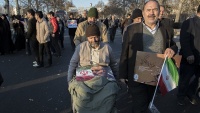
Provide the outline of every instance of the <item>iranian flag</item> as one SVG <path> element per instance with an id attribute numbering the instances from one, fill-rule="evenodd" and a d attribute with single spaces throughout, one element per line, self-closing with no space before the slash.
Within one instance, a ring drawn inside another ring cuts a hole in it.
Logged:
<path id="1" fill-rule="evenodd" d="M 164 95 L 168 92 L 172 90 L 178 86 L 179 76 L 179 74 L 176 66 L 172 60 L 172 59 L 167 58 L 165 62 L 164 63 L 163 68 L 161 72 L 161 75 L 159 83 L 160 90 L 162 94 L 163 95 Z"/>

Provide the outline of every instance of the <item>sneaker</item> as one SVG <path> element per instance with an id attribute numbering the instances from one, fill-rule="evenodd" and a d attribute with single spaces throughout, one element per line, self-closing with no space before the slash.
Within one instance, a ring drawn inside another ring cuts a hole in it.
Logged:
<path id="1" fill-rule="evenodd" d="M 26 52 L 26 55 L 30 56 L 31 54 L 32 53 Z"/>
<path id="2" fill-rule="evenodd" d="M 188 95 L 187 97 L 192 105 L 197 105 L 197 101 L 195 97 L 196 96 L 190 96 Z"/>
<path id="3" fill-rule="evenodd" d="M 35 61 L 33 61 L 33 64 L 37 64 L 37 62 Z"/>
<path id="4" fill-rule="evenodd" d="M 177 103 L 179 104 L 177 105 L 184 106 L 185 104 L 185 99 L 184 98 L 180 98 L 178 97 Z"/>
<path id="5" fill-rule="evenodd" d="M 39 66 L 36 62 L 35 64 L 34 62 L 33 67 L 35 67 Z"/>
<path id="6" fill-rule="evenodd" d="M 32 66 L 38 68 L 43 67 L 43 65 L 38 65 L 37 63 Z"/>

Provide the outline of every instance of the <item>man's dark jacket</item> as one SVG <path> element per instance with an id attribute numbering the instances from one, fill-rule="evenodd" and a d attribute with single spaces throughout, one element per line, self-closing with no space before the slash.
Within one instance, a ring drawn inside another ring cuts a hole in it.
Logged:
<path id="1" fill-rule="evenodd" d="M 119 78 L 122 79 L 128 79 L 128 83 L 129 87 L 138 85 L 138 83 L 136 82 L 134 82 L 133 78 L 135 65 L 136 55 L 137 51 L 143 51 L 143 27 L 142 23 L 138 23 L 136 24 L 132 24 L 128 26 L 126 31 L 124 33 L 123 40 L 122 51 L 120 59 L 119 70 Z M 170 28 L 168 28 L 164 27 L 160 22 L 160 26 L 159 27 L 163 36 L 163 41 L 164 47 L 165 49 L 171 47 L 169 48 L 173 49 L 175 53 L 176 53 L 178 49 L 174 41 L 172 40 L 173 36 L 173 34 L 175 33 L 171 32 Z M 165 51 L 164 49 L 163 52 Z"/>
<path id="2" fill-rule="evenodd" d="M 181 48 L 180 53 L 182 56 L 182 61 L 180 62 L 188 64 L 186 63 L 188 63 L 186 59 L 187 59 L 188 56 L 194 55 L 195 59 L 195 64 L 199 64 L 200 62 L 200 52 L 199 50 L 198 52 L 198 47 L 200 51 L 200 31 L 199 32 L 200 26 L 200 17 L 195 16 L 194 18 L 191 18 L 183 22 L 181 29 L 180 36 L 180 40 Z M 194 43 L 197 43 L 197 45 L 196 47 Z"/>
<path id="3" fill-rule="evenodd" d="M 86 18 L 82 17 L 81 17 L 78 22 L 80 23 L 86 20 L 87 20 L 87 16 Z"/>
<path id="4" fill-rule="evenodd" d="M 27 31 L 26 39 L 29 39 L 36 40 L 36 19 L 34 17 L 28 20 L 28 33 Z"/>
<path id="5" fill-rule="evenodd" d="M 171 20 L 167 18 L 162 18 L 160 21 L 161 24 L 167 27 L 172 27 L 173 29 L 173 25 L 175 23 Z"/>

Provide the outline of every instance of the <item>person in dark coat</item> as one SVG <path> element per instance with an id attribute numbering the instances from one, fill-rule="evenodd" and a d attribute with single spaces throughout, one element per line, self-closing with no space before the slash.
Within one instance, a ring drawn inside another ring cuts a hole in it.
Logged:
<path id="1" fill-rule="evenodd" d="M 107 17 L 103 22 L 106 26 L 106 27 L 108 31 L 109 26 L 108 19 Z"/>
<path id="2" fill-rule="evenodd" d="M 4 80 L 1 73 L 0 74 L 0 87 L 4 81 Z"/>
<path id="3" fill-rule="evenodd" d="M 64 24 L 62 19 L 58 16 L 57 19 L 59 26 L 60 31 L 59 29 L 60 32 L 59 35 L 59 43 L 62 49 L 64 48 Z"/>
<path id="4" fill-rule="evenodd" d="M 182 58 L 180 68 L 180 76 L 178 88 L 178 95 L 177 93 L 178 100 L 178 104 L 181 105 L 185 105 L 185 97 L 189 97 L 188 98 L 191 103 L 191 104 L 195 105 L 197 104 L 197 100 L 196 93 L 198 86 L 200 75 L 200 31 L 199 33 L 200 25 L 200 4 L 197 10 L 197 15 L 194 17 L 187 20 L 183 22 L 181 29 L 180 36 L 180 44 L 181 46 L 180 53 L 182 56 Z M 193 78 L 194 74 L 195 76 L 193 80 Z"/>
<path id="5" fill-rule="evenodd" d="M 84 10 L 82 16 L 79 20 L 79 24 L 80 23 L 87 20 L 87 12 L 88 14 L 87 10 Z"/>
<path id="6" fill-rule="evenodd" d="M 109 21 L 109 25 L 110 37 L 110 41 L 113 42 L 114 42 L 116 31 L 116 30 L 118 26 L 117 20 L 116 20 L 114 15 L 112 15 L 110 20 Z"/>
<path id="7" fill-rule="evenodd" d="M 15 34 L 14 33 L 15 37 L 14 35 L 15 39 L 15 44 L 14 42 L 15 48 L 18 52 L 19 51 L 23 49 L 25 49 L 25 35 L 24 26 L 22 22 L 19 20 L 21 20 L 21 16 L 20 15 L 16 15 L 18 16 L 15 16 L 13 22 L 13 26 Z"/>
<path id="8" fill-rule="evenodd" d="M 0 54 L 3 55 L 5 54 L 4 45 L 5 35 L 6 27 L 4 23 L 2 18 L 0 18 Z"/>
<path id="9" fill-rule="evenodd" d="M 146 84 L 139 83 L 134 81 L 134 71 L 136 59 L 136 55 L 137 51 L 141 51 L 153 53 L 162 53 L 169 58 L 171 58 L 175 55 L 178 50 L 178 48 L 175 42 L 171 39 L 173 38 L 173 34 L 169 28 L 168 28 L 163 25 L 158 21 L 159 11 L 160 7 L 158 2 L 154 0 L 150 0 L 144 4 L 143 13 L 144 21 L 141 23 L 132 24 L 127 27 L 126 31 L 124 31 L 123 40 L 122 50 L 120 59 L 119 68 L 119 78 L 122 83 L 129 86 L 129 93 L 131 94 L 133 103 L 132 109 L 132 113 L 147 113 L 148 111 L 149 104 L 151 101 L 155 90 L 155 86 L 151 86 Z"/>
<path id="10" fill-rule="evenodd" d="M 142 18 L 143 18 L 142 14 L 142 10 L 138 9 L 134 9 L 136 10 L 133 10 L 131 18 L 133 19 L 133 23 L 138 23 L 142 22 Z"/>
<path id="11" fill-rule="evenodd" d="M 73 50 L 75 50 L 75 45 L 73 41 L 74 39 L 75 33 L 77 28 L 69 28 L 68 26 L 68 31 L 70 38 L 72 49 Z M 70 20 L 76 20 L 71 12 L 69 19 Z"/>
<path id="12" fill-rule="evenodd" d="M 14 49 L 14 45 L 11 38 L 11 33 L 10 24 L 5 14 L 1 15 L 0 16 L 3 20 L 3 22 L 6 28 L 4 34 L 5 32 L 5 38 L 4 42 L 5 40 L 4 45 L 5 45 L 4 48 L 5 52 L 8 53 L 13 53 Z"/>
<path id="13" fill-rule="evenodd" d="M 28 55 L 31 55 L 32 54 L 31 50 L 30 39 L 28 38 L 26 38 L 26 48 L 25 46 L 26 50 L 26 54 Z M 27 14 L 25 14 L 23 19 L 25 31 L 25 37 L 26 37 L 28 30 L 28 21 Z"/>
<path id="14" fill-rule="evenodd" d="M 28 26 L 27 34 L 26 35 L 26 39 L 30 41 L 30 44 L 32 49 L 34 53 L 34 57 L 35 61 L 33 63 L 33 67 L 40 67 L 39 52 L 39 43 L 36 38 L 36 20 L 34 16 L 35 16 L 35 11 L 32 9 L 28 9 L 30 10 L 27 10 Z"/>
<path id="15" fill-rule="evenodd" d="M 127 17 L 123 20 L 122 21 L 120 25 L 122 26 L 120 26 L 121 28 L 121 34 L 123 34 L 124 28 L 131 24 L 133 21 L 131 18 L 131 14 L 127 14 Z"/>
<path id="16" fill-rule="evenodd" d="M 142 14 L 142 10 L 138 9 L 134 9 L 136 10 L 133 10 L 131 18 L 132 19 L 132 23 L 130 24 L 141 23 L 142 22 L 142 18 L 143 18 Z M 127 25 L 124 29 L 124 32 L 127 28 Z M 122 38 L 122 43 L 123 41 L 123 36 Z"/>
<path id="17" fill-rule="evenodd" d="M 166 26 L 174 28 L 173 27 L 174 22 L 171 20 L 167 18 L 164 18 L 165 14 L 165 10 L 164 6 L 160 5 L 160 12 L 159 19 L 162 24 Z"/>

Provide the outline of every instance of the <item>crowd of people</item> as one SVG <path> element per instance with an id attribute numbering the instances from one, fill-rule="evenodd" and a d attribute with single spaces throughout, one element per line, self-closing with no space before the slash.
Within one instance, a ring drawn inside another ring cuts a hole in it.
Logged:
<path id="1" fill-rule="evenodd" d="M 4 14 L 0 14 L 0 25 L 1 23 L 0 30 L 0 54 L 2 55 L 7 54 L 11 54 L 15 51 L 20 51 L 24 49 L 25 49 L 27 55 L 31 55 L 33 54 L 35 60 L 33 62 L 33 67 L 44 67 L 44 64 L 43 56 L 45 53 L 48 57 L 47 59 L 48 63 L 45 67 L 50 67 L 52 63 L 52 55 L 58 57 L 62 56 L 61 55 L 61 49 L 64 48 L 64 31 L 65 27 L 64 22 L 58 15 L 56 18 L 54 12 L 50 12 L 45 15 L 40 11 L 34 11 L 33 9 L 29 9 L 23 18 L 19 15 L 13 15 L 10 19 L 10 21 L 8 21 L 8 17 Z"/>
<path id="2" fill-rule="evenodd" d="M 127 16 L 121 23 L 113 16 L 107 20 L 105 19 L 101 24 L 98 20 L 98 13 L 95 8 L 91 8 L 88 13 L 88 20 L 79 24 L 75 33 L 74 42 L 77 48 L 74 53 L 69 64 L 68 77 L 69 91 L 72 97 L 72 106 L 74 113 L 91 112 L 107 113 L 113 112 L 116 113 L 115 102 L 119 87 L 116 86 L 117 82 L 102 79 L 104 78 L 106 72 L 106 68 L 111 68 L 114 76 L 119 78 L 120 84 L 128 86 L 128 91 L 132 98 L 132 113 L 145 113 L 149 112 L 149 105 L 152 100 L 156 87 L 134 81 L 133 78 L 137 51 L 142 51 L 152 53 L 158 53 L 163 54 L 169 58 L 173 58 L 178 52 L 178 48 L 176 44 L 173 40 L 174 36 L 173 21 L 164 17 L 165 8 L 156 1 L 154 0 L 149 0 L 144 5 L 143 9 L 135 9 L 132 14 Z M 197 15 L 193 18 L 186 20 L 181 27 L 180 38 L 181 49 L 179 54 L 182 55 L 180 70 L 180 76 L 177 97 L 177 101 L 178 105 L 183 106 L 186 104 L 186 96 L 192 105 L 197 105 L 198 101 L 197 102 L 198 97 L 197 93 L 199 90 L 198 86 L 200 74 L 199 71 L 200 63 L 199 37 L 198 30 L 200 26 L 200 5 L 197 10 Z M 119 69 L 116 70 L 116 65 L 118 65 L 110 47 L 108 42 L 113 43 L 115 37 L 116 29 L 119 25 L 122 29 L 122 50 L 119 65 Z M 91 70 L 99 75 L 88 81 L 81 81 L 76 80 L 76 69 L 79 67 L 83 67 L 91 65 Z M 102 92 L 106 92 L 100 101 L 96 95 L 102 95 Z M 107 87 L 114 92 L 107 91 Z M 108 40 L 108 31 L 110 36 Z M 99 103 L 98 105 L 94 105 L 94 103 Z M 195 75 L 195 78 L 191 78 Z M 93 86 L 98 86 L 98 88 Z M 110 98 L 112 94 L 112 98 Z"/>
<path id="3" fill-rule="evenodd" d="M 38 42 L 35 37 L 36 37 L 36 28 L 34 27 L 37 20 L 35 20 L 35 12 L 33 9 L 32 11 L 28 10 L 27 13 L 22 16 L 20 15 L 12 15 L 9 19 L 8 15 L 2 14 L 0 14 L 1 33 L 2 38 L 0 38 L 1 42 L 0 43 L 0 54 L 2 55 L 7 54 L 11 54 L 15 51 L 20 51 L 24 49 L 25 49 L 27 55 L 37 54 L 35 55 L 38 56 L 36 51 L 34 50 L 40 50 L 36 47 L 38 47 L 36 43 Z M 66 20 L 59 16 L 54 14 L 54 12 L 50 12 L 47 14 L 43 14 L 43 19 L 47 21 L 50 30 L 55 27 L 55 29 L 53 30 L 57 30 L 60 34 L 55 33 L 57 38 L 52 38 L 51 39 L 52 35 L 49 35 L 50 39 L 50 49 L 52 53 L 56 53 L 54 55 L 59 57 L 61 53 L 60 52 L 59 48 L 64 48 L 64 32 L 65 27 L 67 27 L 69 36 L 71 41 L 72 50 L 75 50 L 75 46 L 79 44 L 80 36 L 84 34 L 79 34 L 80 30 L 82 30 L 81 27 L 69 28 L 68 28 L 67 23 L 67 20 L 76 20 L 77 24 L 81 24 L 78 26 L 86 27 L 87 21 L 92 21 L 94 20 L 90 19 L 90 13 L 88 16 L 88 11 L 84 10 L 81 16 L 75 17 L 75 13 L 70 13 L 68 19 Z M 137 17 L 142 18 L 142 13 L 140 9 L 138 9 L 132 14 L 136 16 L 134 17 L 130 17 L 129 19 L 130 14 L 129 13 L 127 18 L 123 19 L 116 18 L 116 16 L 111 14 L 110 18 L 100 19 L 99 20 L 98 15 L 94 15 L 97 20 L 97 24 L 103 28 L 104 33 L 102 33 L 101 40 L 105 40 L 102 42 L 114 42 L 116 31 L 118 27 L 122 29 L 122 33 L 123 35 L 123 29 L 128 25 L 132 23 L 134 21 L 131 19 L 139 18 Z M 51 21 L 56 20 L 56 26 L 54 26 L 54 22 Z M 39 61 L 37 57 L 36 62 L 38 62 Z M 56 31 L 49 31 L 51 33 Z M 85 39 L 80 42 L 87 40 Z M 59 45 L 61 47 L 58 47 L 58 43 Z M 136 11 L 139 10 L 139 12 Z M 108 35 L 109 39 L 107 37 Z M 54 17 L 56 18 L 51 18 Z"/>
<path id="4" fill-rule="evenodd" d="M 73 13 L 70 14 L 67 23 L 58 16 L 56 16 L 52 11 L 47 13 L 46 18 L 42 11 L 34 11 L 32 8 L 27 11 L 26 17 L 22 20 L 20 16 L 13 16 L 12 19 L 13 34 L 12 32 L 6 15 L 0 14 L 0 51 L 1 55 L 12 53 L 15 50 L 19 51 L 26 48 L 26 53 L 29 55 L 33 54 L 35 59 L 33 63 L 33 67 L 50 67 L 52 64 L 52 56 L 61 57 L 62 53 L 61 49 L 64 48 L 64 38 L 65 26 L 67 26 L 72 49 L 74 53 L 70 61 L 68 72 L 68 79 L 69 91 L 72 97 L 72 105 L 74 113 L 78 112 L 79 113 L 116 113 L 115 102 L 119 89 L 120 89 L 117 80 L 113 81 L 106 79 L 105 76 L 96 76 L 88 81 L 78 81 L 75 79 L 77 74 L 76 69 L 80 67 L 91 66 L 91 70 L 100 75 L 105 75 L 105 71 L 108 67 L 116 79 L 118 78 L 121 85 L 127 85 L 133 102 L 132 109 L 132 113 L 147 113 L 149 104 L 151 101 L 156 87 L 140 83 L 133 80 L 134 71 L 137 51 L 142 51 L 152 53 L 158 53 L 163 54 L 169 58 L 173 58 L 178 52 L 178 48 L 176 44 L 173 40 L 174 35 L 173 22 L 169 19 L 164 17 L 165 7 L 161 5 L 155 0 L 149 0 L 144 4 L 143 9 L 136 9 L 123 20 L 118 19 L 113 15 L 108 19 L 100 20 L 97 8 L 93 7 L 88 10 L 90 11 L 84 11 L 82 18 L 75 18 Z M 193 18 L 184 21 L 181 28 L 180 39 L 181 48 L 179 53 L 182 57 L 180 67 L 180 76 L 178 88 L 177 101 L 180 106 L 185 105 L 186 97 L 190 100 L 191 104 L 196 105 L 198 101 L 197 95 L 200 72 L 200 41 L 198 29 L 200 28 L 200 5 L 197 10 L 197 15 Z M 119 26 L 121 28 L 122 40 L 122 50 L 119 64 L 116 60 L 109 43 L 114 43 L 116 31 Z M 44 65 L 44 54 L 47 54 L 47 66 Z M 192 80 L 193 74 L 195 76 Z M 70 22 L 76 22 L 71 24 Z M 100 103 L 97 105 L 94 103 Z"/>

